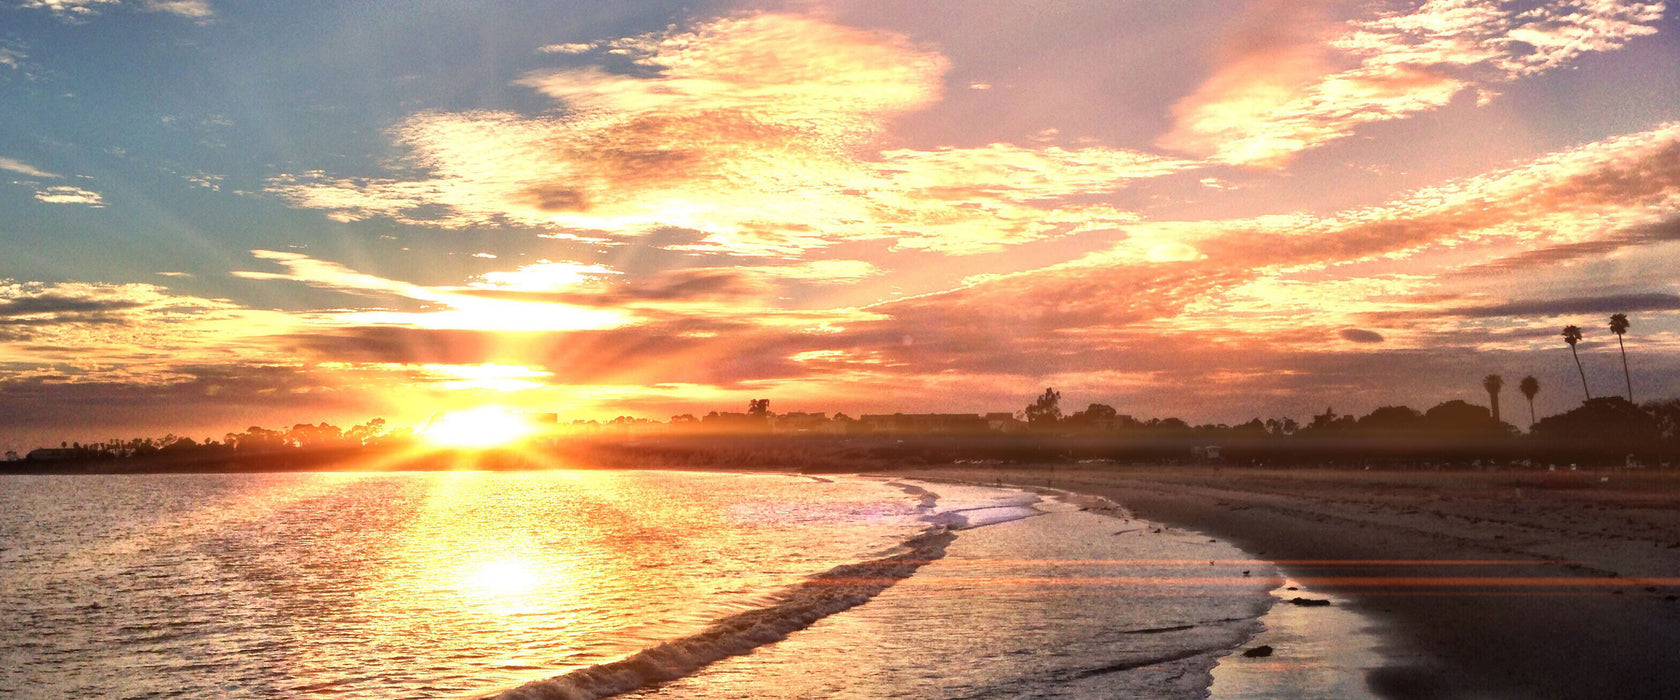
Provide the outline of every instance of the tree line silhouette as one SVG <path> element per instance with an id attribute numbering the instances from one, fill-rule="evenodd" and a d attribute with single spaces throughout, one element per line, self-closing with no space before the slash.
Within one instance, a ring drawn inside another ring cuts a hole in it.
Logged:
<path id="1" fill-rule="evenodd" d="M 1015 414 L 902 414 L 850 417 L 843 413 L 772 413 L 769 398 L 751 399 L 744 413 L 713 411 L 698 419 L 692 414 L 673 415 L 668 423 L 624 415 L 603 423 L 584 419 L 556 426 L 549 445 L 558 446 L 557 434 L 581 441 L 665 436 L 734 439 L 756 436 L 854 441 L 890 435 L 894 446 L 867 448 L 869 454 L 887 457 L 914 453 L 920 458 L 991 459 L 1000 455 L 1023 460 L 1088 459 L 1181 461 L 1188 457 L 1238 464 L 1346 463 L 1426 465 L 1487 463 L 1628 465 L 1669 466 L 1680 459 L 1680 398 L 1634 404 L 1624 336 L 1631 326 L 1625 313 L 1610 316 L 1609 328 L 1618 338 L 1628 396 L 1592 398 L 1577 348 L 1584 335 L 1578 326 L 1568 325 L 1561 332 L 1581 377 L 1585 402 L 1567 412 L 1539 419 L 1533 402 L 1542 387 L 1533 375 L 1523 377 L 1517 387 L 1529 404 L 1529 430 L 1525 433 L 1502 419 L 1500 396 L 1506 382 L 1500 374 L 1486 374 L 1481 383 L 1490 400 L 1486 409 L 1455 398 L 1422 411 L 1401 405 L 1381 406 L 1362 416 L 1336 413 L 1330 406 L 1304 424 L 1291 417 L 1254 418 L 1245 423 L 1192 425 L 1176 417 L 1139 419 L 1101 402 L 1064 414 L 1061 393 L 1050 387 Z M 344 429 L 325 423 L 299 423 L 285 429 L 251 428 L 200 441 L 172 434 L 39 449 L 24 457 L 7 452 L 8 464 L 106 462 L 208 464 L 220 461 L 245 465 L 316 468 L 363 451 L 412 446 L 414 430 L 389 427 L 381 417 Z M 902 447 L 906 437 L 933 439 Z M 934 453 L 915 451 L 933 443 Z"/>

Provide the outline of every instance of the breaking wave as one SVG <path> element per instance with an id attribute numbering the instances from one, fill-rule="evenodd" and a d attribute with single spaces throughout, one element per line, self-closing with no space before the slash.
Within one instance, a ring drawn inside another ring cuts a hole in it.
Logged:
<path id="1" fill-rule="evenodd" d="M 956 522 L 937 525 L 907 541 L 891 555 L 864 562 L 839 566 L 811 577 L 783 591 L 772 605 L 723 618 L 699 633 L 648 648 L 622 660 L 587 667 L 547 679 L 535 681 L 492 696 L 498 700 L 591 700 L 621 694 L 688 675 L 714 662 L 747 653 L 760 646 L 776 642 L 826 617 L 863 604 L 926 564 L 944 556 L 946 548 L 955 538 L 951 525 L 961 525 L 959 515 Z"/>

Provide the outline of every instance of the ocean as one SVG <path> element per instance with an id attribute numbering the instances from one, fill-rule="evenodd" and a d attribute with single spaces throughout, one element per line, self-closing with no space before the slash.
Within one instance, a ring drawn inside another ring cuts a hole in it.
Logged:
<path id="1" fill-rule="evenodd" d="M 582 470 L 511 473 L 474 472 L 0 477 L 0 697 L 240 697 L 771 698 L 1017 698 L 1206 697 L 1225 658 L 1224 697 L 1288 696 L 1231 663 L 1231 653 L 1261 631 L 1282 580 L 1274 568 L 1221 541 L 1132 518 L 1112 503 L 1072 494 L 858 476 Z"/>

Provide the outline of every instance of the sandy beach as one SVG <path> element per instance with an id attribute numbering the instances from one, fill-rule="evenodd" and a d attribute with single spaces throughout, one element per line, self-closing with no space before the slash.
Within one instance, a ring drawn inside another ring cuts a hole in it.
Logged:
<path id="1" fill-rule="evenodd" d="M 1259 557 L 1279 563 L 1289 575 L 1314 590 L 1335 594 L 1381 626 L 1397 662 L 1368 675 L 1373 692 L 1395 698 L 1680 698 L 1680 474 L 1624 472 L 1394 472 L 1339 470 L 1272 470 L 1102 465 L 922 468 L 895 473 L 927 478 L 1056 487 L 1108 497 L 1144 518 L 1226 539 Z"/>

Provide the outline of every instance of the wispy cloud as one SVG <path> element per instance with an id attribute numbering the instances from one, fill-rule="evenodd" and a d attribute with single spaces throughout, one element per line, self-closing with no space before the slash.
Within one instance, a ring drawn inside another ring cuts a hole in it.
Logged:
<path id="1" fill-rule="evenodd" d="M 929 151 L 881 150 L 875 144 L 888 120 L 938 100 L 947 62 L 941 55 L 894 34 L 843 27 L 805 16 L 766 14 L 710 22 L 691 31 L 638 36 L 611 42 L 609 52 L 629 57 L 649 72 L 631 75 L 584 68 L 535 72 L 519 82 L 556 100 L 565 110 L 557 116 L 531 117 L 503 112 L 427 113 L 413 116 L 393 132 L 428 177 L 416 180 L 335 178 L 319 172 L 277 177 L 269 190 L 299 206 L 323 209 L 340 221 L 384 217 L 410 223 L 457 228 L 507 222 L 570 233 L 629 237 L 668 227 L 693 230 L 700 240 L 685 247 L 736 254 L 788 256 L 850 240 L 890 240 L 902 247 L 968 253 L 1137 221 L 1132 213 L 1070 199 L 1120 189 L 1128 182 L 1189 167 L 1182 161 L 1098 146 L 1069 150 L 1000 144 Z"/>
<path id="2" fill-rule="evenodd" d="M 213 12 L 208 0 L 141 0 L 137 2 L 121 0 L 20 0 L 19 7 L 45 10 L 61 18 L 72 21 L 86 19 L 98 14 L 107 9 L 124 5 L 135 6 L 144 11 L 174 14 L 203 21 L 211 18 Z"/>
<path id="3" fill-rule="evenodd" d="M 1328 22 L 1319 15 L 1326 3 L 1289 3 L 1259 0 L 1248 27 L 1255 41 L 1236 40 L 1212 76 L 1174 107 L 1175 128 L 1160 139 L 1160 145 L 1231 163 L 1261 167 L 1283 166 L 1301 152 L 1350 135 L 1361 125 L 1404 118 L 1444 106 L 1464 90 L 1477 89 L 1479 101 L 1492 99 L 1496 85 L 1571 65 L 1585 54 L 1617 50 L 1635 38 L 1656 33 L 1665 8 L 1665 2 L 1623 2 L 1615 0 L 1553 0 L 1525 9 L 1500 0 L 1429 0 L 1411 10 L 1344 24 Z"/>
<path id="4" fill-rule="evenodd" d="M 1411 13 L 1396 13 L 1354 24 L 1354 31 L 1336 41 L 1336 46 L 1365 58 L 1367 65 L 1392 65 L 1485 66 L 1495 70 L 1494 78 L 1508 80 L 1565 67 L 1586 54 L 1620 49 L 1634 38 L 1656 34 L 1666 6 L 1666 1 L 1614 0 L 1557 0 L 1532 4 L 1482 0 L 1429 0 Z"/>
<path id="5" fill-rule="evenodd" d="M 121 0 L 20 0 L 19 6 L 25 8 L 46 10 L 62 18 L 71 19 L 88 17 L 98 13 L 103 6 L 119 4 Z"/>
<path id="6" fill-rule="evenodd" d="M 35 181 L 13 181 L 16 184 L 31 188 L 34 192 L 35 199 L 44 203 L 59 204 L 81 204 L 96 208 L 106 206 L 102 195 L 94 191 L 71 185 L 44 185 Z M 55 180 L 65 179 L 62 175 L 37 168 L 27 163 L 8 157 L 0 157 L 0 169 L 32 178 Z"/>
<path id="7" fill-rule="evenodd" d="M 540 53 L 561 54 L 580 54 L 596 49 L 600 45 L 593 43 L 583 43 L 573 42 L 571 43 L 563 43 L 544 45 L 538 49 Z"/>
<path id="8" fill-rule="evenodd" d="M 343 311 L 316 319 L 334 325 L 378 324 L 483 331 L 571 330 L 618 327 L 690 316 L 707 319 L 737 318 L 774 324 L 783 313 L 773 307 L 781 283 L 791 281 L 807 284 L 848 284 L 880 274 L 880 270 L 866 261 L 826 260 L 794 264 L 673 269 L 630 277 L 603 265 L 563 261 L 542 261 L 513 269 L 485 273 L 458 285 L 418 285 L 355 271 L 342 265 L 291 252 L 257 250 L 255 257 L 283 266 L 285 272 L 238 270 L 231 274 L 247 279 L 297 282 L 366 298 L 386 308 L 364 311 Z M 422 309 L 402 312 L 387 310 L 404 302 L 420 302 Z"/>
<path id="9" fill-rule="evenodd" d="M 295 281 L 319 288 L 379 299 L 403 299 L 425 303 L 432 308 L 415 311 L 373 310 L 344 312 L 332 315 L 331 322 L 340 324 L 407 325 L 425 328 L 453 328 L 487 330 L 569 330 L 620 326 L 629 320 L 619 311 L 558 303 L 544 303 L 515 299 L 488 298 L 470 293 L 472 287 L 424 286 L 355 271 L 342 265 L 291 252 L 256 250 L 255 257 L 281 265 L 287 272 L 233 271 L 234 276 L 250 279 Z"/>
<path id="10" fill-rule="evenodd" d="M 147 11 L 174 14 L 198 20 L 207 20 L 214 14 L 208 0 L 143 0 L 142 7 Z"/>
<path id="11" fill-rule="evenodd" d="M 0 157 L 0 169 L 9 171 L 31 177 L 61 179 L 60 175 L 38 169 L 26 163 L 12 158 Z"/>
<path id="12" fill-rule="evenodd" d="M 0 66 L 4 66 L 15 71 L 24 69 L 28 56 L 24 48 L 0 38 Z"/>

